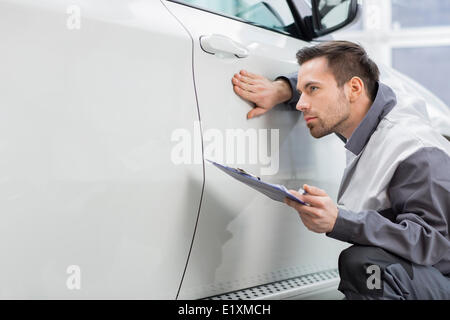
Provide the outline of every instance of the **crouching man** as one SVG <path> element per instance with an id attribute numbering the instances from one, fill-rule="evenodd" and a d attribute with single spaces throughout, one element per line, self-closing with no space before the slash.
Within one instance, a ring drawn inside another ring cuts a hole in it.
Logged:
<path id="1" fill-rule="evenodd" d="M 398 101 L 392 89 L 379 81 L 379 70 L 360 45 L 344 41 L 331 41 L 298 50 L 297 57 L 300 67 L 297 75 L 280 77 L 273 81 L 243 70 L 232 78 L 234 91 L 243 98 L 255 103 L 255 108 L 248 113 L 247 118 L 262 115 L 277 104 L 283 102 L 294 105 L 301 111 L 312 136 L 318 138 L 334 133 L 345 143 L 347 165 L 340 186 L 337 206 L 325 191 L 313 186 L 304 185 L 307 196 L 290 189 L 293 194 L 311 206 L 305 206 L 285 198 L 285 203 L 296 210 L 305 226 L 313 232 L 324 233 L 329 237 L 354 244 L 341 252 L 338 264 L 341 281 L 338 289 L 349 299 L 450 299 L 450 143 L 432 128 L 425 113 L 419 113 L 424 106 L 420 100 Z"/>

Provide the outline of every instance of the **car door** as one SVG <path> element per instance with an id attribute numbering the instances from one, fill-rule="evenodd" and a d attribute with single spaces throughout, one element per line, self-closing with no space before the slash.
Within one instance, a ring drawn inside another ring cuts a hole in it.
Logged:
<path id="1" fill-rule="evenodd" d="M 176 299 L 188 255 L 199 207 L 203 182 L 203 169 L 197 166 L 177 166 L 171 159 L 171 139 L 178 129 L 186 127 L 199 118 L 192 76 L 192 44 L 187 32 L 159 1 L 13 0 L 0 0 L 0 153 L 0 254 L 3 258 L 0 267 L 0 299 Z M 193 132 L 192 140 L 200 140 L 200 132 Z"/>
<path id="2" fill-rule="evenodd" d="M 203 140 L 203 157 L 232 166 L 238 166 L 270 182 L 283 184 L 289 188 L 296 189 L 307 183 L 324 188 L 335 198 L 345 161 L 341 142 L 335 137 L 331 136 L 315 141 L 309 134 L 300 112 L 283 105 L 278 106 L 262 117 L 246 120 L 246 113 L 253 107 L 232 91 L 231 77 L 242 69 L 273 79 L 277 76 L 297 71 L 298 67 L 295 56 L 298 49 L 310 44 L 291 35 L 283 28 L 294 21 L 285 1 L 221 1 L 179 0 L 163 2 L 191 35 L 194 48 L 193 70 L 201 121 L 191 127 L 201 127 Z M 205 185 L 197 228 L 187 268 L 178 298 L 188 299 L 204 297 L 314 272 L 336 268 L 338 254 L 346 245 L 307 230 L 295 212 L 284 204 L 276 202 L 234 180 L 206 162 L 205 167 Z"/>

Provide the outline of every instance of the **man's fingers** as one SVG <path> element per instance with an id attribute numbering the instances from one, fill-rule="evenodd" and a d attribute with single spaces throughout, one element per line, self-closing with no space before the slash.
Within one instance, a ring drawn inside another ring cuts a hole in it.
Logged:
<path id="1" fill-rule="evenodd" d="M 288 198 L 289 197 L 285 197 L 284 200 L 285 203 L 293 208 L 297 210 L 297 208 L 300 204 L 297 202 Z"/>
<path id="2" fill-rule="evenodd" d="M 312 186 L 306 185 L 306 183 L 303 187 L 303 188 L 307 193 L 311 195 L 322 196 L 327 196 L 327 193 L 323 190 L 319 188 Z"/>
<path id="3" fill-rule="evenodd" d="M 313 220 L 318 217 L 318 213 L 315 208 L 305 206 L 298 203 L 286 197 L 284 201 L 287 204 L 296 210 L 304 225 L 311 231 L 314 225 Z"/>
<path id="4" fill-rule="evenodd" d="M 309 195 L 299 195 L 298 198 L 303 201 L 315 207 L 322 207 L 323 202 L 322 197 L 324 196 L 319 196 L 311 195 L 307 194 Z"/>
<path id="5" fill-rule="evenodd" d="M 254 92 L 254 86 L 250 84 L 244 82 L 237 79 L 233 78 L 233 83 L 236 87 L 237 86 L 242 89 L 247 91 Z"/>
<path id="6" fill-rule="evenodd" d="M 232 83 L 235 85 L 239 85 L 243 84 L 254 85 L 256 82 L 256 80 L 254 80 L 248 77 L 243 76 L 239 74 L 235 74 L 232 79 Z"/>
<path id="7" fill-rule="evenodd" d="M 320 215 L 317 208 L 306 206 L 299 203 L 286 197 L 285 199 L 285 203 L 293 208 L 300 214 L 304 214 L 312 218 L 316 218 Z"/>
<path id="8" fill-rule="evenodd" d="M 295 190 L 288 190 L 289 192 L 299 199 L 313 206 L 320 206 L 321 202 L 321 200 L 316 196 L 310 196 L 304 195 Z"/>
<path id="9" fill-rule="evenodd" d="M 302 222 L 308 230 L 311 230 L 310 220 L 308 216 L 299 214 L 299 218 L 300 217 Z"/>
<path id="10" fill-rule="evenodd" d="M 308 216 L 312 218 L 316 218 L 320 217 L 320 213 L 319 213 L 317 208 L 307 206 L 303 205 L 299 205 L 301 206 L 297 207 L 297 211 L 299 214 L 303 214 Z"/>
<path id="11" fill-rule="evenodd" d="M 236 79 L 237 79 L 245 83 L 253 85 L 253 84 L 257 83 L 257 80 L 255 78 L 247 77 L 249 76 L 244 76 L 240 74 L 236 74 L 238 75 L 235 75 Z"/>
<path id="12" fill-rule="evenodd" d="M 254 93 L 250 92 L 251 91 L 244 90 L 238 86 L 234 85 L 233 88 L 236 94 L 237 94 L 242 98 L 251 102 L 254 102 L 256 97 L 255 97 Z"/>
<path id="13" fill-rule="evenodd" d="M 294 190 L 291 190 L 291 189 L 287 191 L 297 197 L 299 197 L 301 195 L 298 191 Z"/>
<path id="14" fill-rule="evenodd" d="M 263 76 L 256 74 L 252 73 L 246 70 L 240 70 L 240 74 L 247 77 L 255 79 L 261 78 Z"/>

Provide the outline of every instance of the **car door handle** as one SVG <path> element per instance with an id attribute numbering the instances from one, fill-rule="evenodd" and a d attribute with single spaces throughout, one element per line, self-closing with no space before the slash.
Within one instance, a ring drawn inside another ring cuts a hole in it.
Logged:
<path id="1" fill-rule="evenodd" d="M 208 53 L 213 54 L 222 54 L 220 53 L 232 54 L 239 58 L 244 58 L 249 55 L 248 51 L 246 47 L 227 37 L 222 35 L 216 34 L 210 35 L 204 35 L 200 37 L 200 45 L 203 50 Z"/>

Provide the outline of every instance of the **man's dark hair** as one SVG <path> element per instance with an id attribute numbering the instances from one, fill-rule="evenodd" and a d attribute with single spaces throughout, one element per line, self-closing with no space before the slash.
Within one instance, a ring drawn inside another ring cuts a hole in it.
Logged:
<path id="1" fill-rule="evenodd" d="M 364 83 L 367 94 L 373 102 L 377 91 L 377 81 L 379 81 L 379 70 L 377 66 L 368 56 L 364 48 L 357 44 L 347 41 L 329 41 L 314 46 L 301 48 L 296 55 L 299 66 L 312 59 L 320 57 L 326 57 L 328 62 L 328 66 L 333 73 L 339 88 L 341 87 L 353 77 L 357 75 Z"/>

